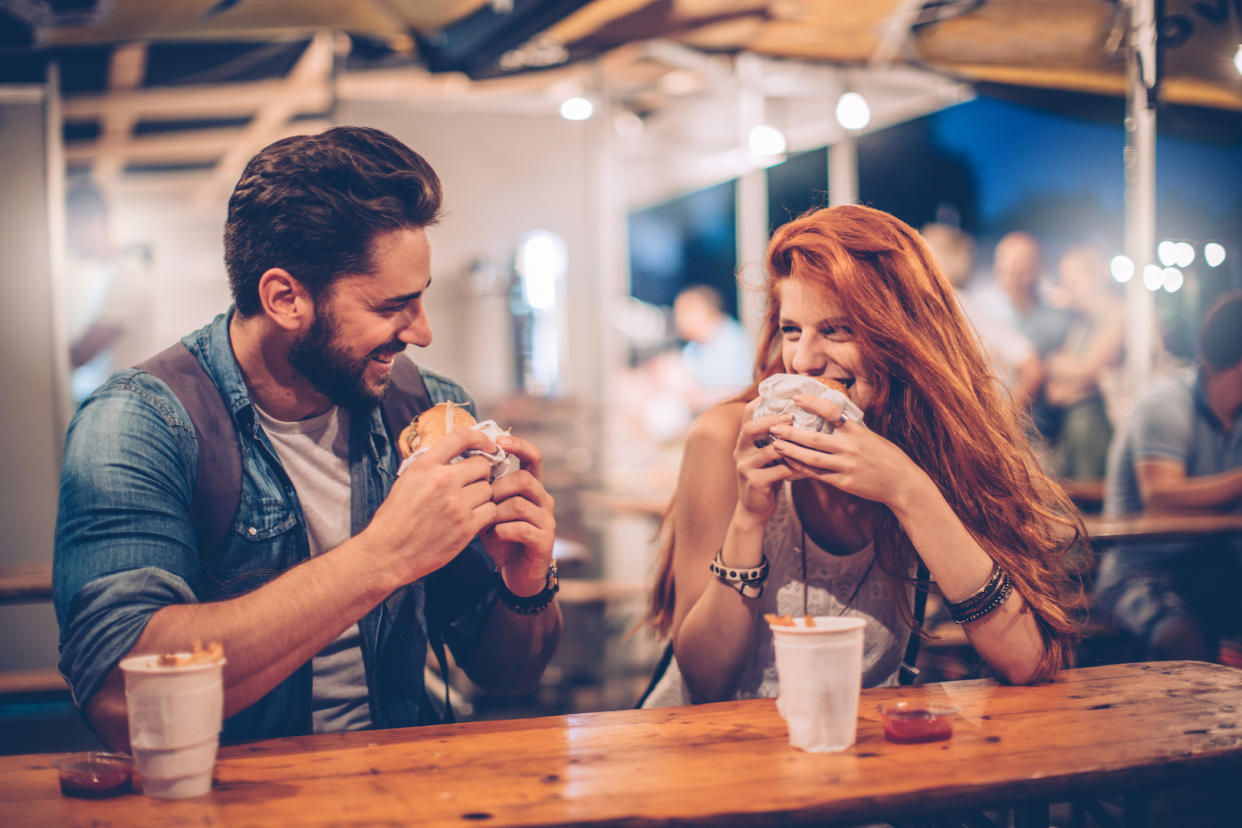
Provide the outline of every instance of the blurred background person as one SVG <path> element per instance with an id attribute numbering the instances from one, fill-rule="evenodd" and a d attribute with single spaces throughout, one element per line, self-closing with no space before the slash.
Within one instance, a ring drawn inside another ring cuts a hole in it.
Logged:
<path id="1" fill-rule="evenodd" d="M 108 206 L 103 194 L 91 180 L 83 179 L 72 183 L 66 194 L 66 318 L 71 368 L 71 392 L 75 403 L 81 402 L 115 370 L 132 366 L 153 353 L 146 334 L 151 316 L 151 293 L 143 267 L 114 244 Z"/>
<path id="2" fill-rule="evenodd" d="M 1055 448 L 1058 474 L 1074 480 L 1098 480 L 1104 477 L 1109 443 L 1114 432 L 1102 388 L 1121 359 L 1124 342 L 1125 313 L 1119 286 L 1111 277 L 1104 256 L 1091 245 L 1077 245 L 1068 249 L 1058 261 L 1056 293 L 1062 307 L 1074 315 L 1064 342 L 1047 360 L 1045 395 L 1048 404 L 1061 412 L 1060 440 Z"/>
<path id="3" fill-rule="evenodd" d="M 750 338 L 740 323 L 724 311 L 723 299 L 718 291 L 710 285 L 691 285 L 679 292 L 673 303 L 673 322 L 676 335 L 685 343 L 681 350 L 681 359 L 689 379 L 687 391 L 690 408 L 696 413 L 745 387 L 752 379 L 754 352 Z"/>
<path id="4" fill-rule="evenodd" d="M 1154 383 L 1125 421 L 1109 452 L 1104 510 L 1109 516 L 1145 511 L 1169 513 L 1206 511 L 1238 512 L 1242 506 L 1242 293 L 1236 290 L 1222 298 L 1208 314 L 1200 333 L 1198 367 Z M 1242 603 L 1236 599 L 1242 587 L 1242 541 L 1217 537 L 1189 542 L 1114 546 L 1102 555 L 1095 589 L 1096 607 L 1136 638 L 1143 658 L 1212 660 L 1218 653 L 1222 636 L 1242 632 Z"/>
<path id="5" fill-rule="evenodd" d="M 978 333 L 981 343 L 1000 378 L 1013 392 L 1018 403 L 1025 407 L 1042 386 L 1044 376 L 1042 363 L 1029 339 L 1014 326 L 1012 313 L 994 313 L 970 291 L 974 268 L 976 247 L 973 237 L 958 228 L 945 223 L 928 223 L 920 232 L 955 291 L 960 306 Z"/>
<path id="6" fill-rule="evenodd" d="M 1003 236 L 995 246 L 992 269 L 994 284 L 988 287 L 983 302 L 987 312 L 1003 319 L 1007 318 L 1031 343 L 1042 364 L 1064 343 L 1072 321 L 1071 313 L 1047 302 L 1043 292 L 1043 259 L 1038 241 L 1029 232 L 1013 231 Z M 1061 410 L 1049 403 L 1045 393 L 1046 368 L 1043 368 L 1040 382 L 1029 396 L 1029 409 L 1035 430 L 1047 443 L 1054 444 L 1059 439 L 1061 426 Z"/>

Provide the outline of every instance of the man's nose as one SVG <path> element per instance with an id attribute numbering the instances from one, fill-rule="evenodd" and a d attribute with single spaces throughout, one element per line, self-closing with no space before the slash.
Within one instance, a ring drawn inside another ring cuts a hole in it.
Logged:
<path id="1" fill-rule="evenodd" d="M 421 347 L 425 347 L 432 342 L 433 337 L 428 317 L 424 308 L 420 306 L 416 314 L 406 314 L 407 323 L 398 334 L 401 341 Z"/>

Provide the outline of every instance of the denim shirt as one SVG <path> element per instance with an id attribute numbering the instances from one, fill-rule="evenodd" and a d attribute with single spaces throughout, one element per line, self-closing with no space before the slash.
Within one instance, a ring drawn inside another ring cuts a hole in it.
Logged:
<path id="1" fill-rule="evenodd" d="M 60 629 L 60 669 L 82 707 L 136 642 L 152 614 L 168 604 L 224 600 L 251 591 L 309 557 L 304 518 L 297 495 L 262 427 L 228 339 L 231 310 L 182 340 L 220 389 L 240 444 L 242 479 L 238 509 L 226 542 L 218 549 L 198 549 L 191 511 L 199 451 L 214 448 L 199 445 L 185 407 L 162 381 L 139 369 L 120 370 L 82 404 L 70 423 L 62 470 L 54 551 L 54 602 Z M 478 641 L 496 597 L 492 563 L 477 537 L 446 567 L 393 593 L 359 620 L 372 723 L 376 727 L 401 727 L 438 721 L 438 714 L 424 692 L 423 675 L 430 626 L 462 660 Z M 350 418 L 351 533 L 364 529 L 393 484 L 399 459 L 378 410 Z M 310 733 L 312 666 L 308 661 L 257 702 L 225 721 L 222 739 L 232 741 Z M 475 406 L 461 387 L 429 371 L 422 372 L 433 403 L 447 399 Z"/>

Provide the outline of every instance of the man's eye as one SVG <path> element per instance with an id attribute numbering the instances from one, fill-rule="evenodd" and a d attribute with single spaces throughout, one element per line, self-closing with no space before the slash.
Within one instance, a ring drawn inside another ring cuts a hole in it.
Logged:
<path id="1" fill-rule="evenodd" d="M 384 316 L 390 317 L 402 312 L 410 306 L 412 302 L 404 302 L 393 305 L 381 306 L 378 312 Z"/>

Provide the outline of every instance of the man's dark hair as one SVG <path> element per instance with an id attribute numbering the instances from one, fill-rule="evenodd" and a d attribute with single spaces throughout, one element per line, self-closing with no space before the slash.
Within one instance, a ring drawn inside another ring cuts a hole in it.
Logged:
<path id="1" fill-rule="evenodd" d="M 274 266 L 285 269 L 317 298 L 340 276 L 372 272 L 372 243 L 377 235 L 406 227 L 425 227 L 438 221 L 441 207 L 441 187 L 437 175 L 424 158 L 387 133 L 365 127 L 337 127 L 316 135 L 293 136 L 270 144 L 250 160 L 231 195 L 224 235 L 225 261 L 236 310 L 244 317 L 259 312 L 258 283 L 263 273 Z"/>
<path id="2" fill-rule="evenodd" d="M 1199 336 L 1199 353 L 1202 360 L 1210 369 L 1218 371 L 1226 370 L 1235 366 L 1242 360 L 1242 290 L 1236 290 L 1223 295 L 1213 306 L 1206 316 Z"/>

